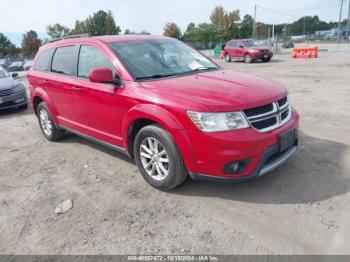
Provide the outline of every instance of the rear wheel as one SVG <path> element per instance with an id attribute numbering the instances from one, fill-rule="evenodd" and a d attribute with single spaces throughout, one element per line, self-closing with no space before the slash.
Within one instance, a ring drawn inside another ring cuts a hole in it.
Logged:
<path id="1" fill-rule="evenodd" d="M 64 131 L 56 126 L 46 105 L 43 101 L 38 105 L 37 110 L 37 115 L 39 123 L 40 128 L 42 132 L 47 139 L 51 141 L 55 141 L 59 140 L 64 137 Z"/>
<path id="2" fill-rule="evenodd" d="M 149 184 L 158 189 L 166 191 L 178 186 L 184 182 L 188 175 L 183 159 L 175 143 L 169 133 L 158 125 L 150 125 L 141 129 L 136 136 L 134 146 L 134 151 L 135 161 L 143 177 Z"/>
<path id="3" fill-rule="evenodd" d="M 226 53 L 225 56 L 225 61 L 228 63 L 232 61 L 232 59 L 229 53 Z"/>
<path id="4" fill-rule="evenodd" d="M 249 54 L 245 54 L 244 57 L 244 62 L 247 63 L 251 63 L 252 61 L 251 56 Z"/>

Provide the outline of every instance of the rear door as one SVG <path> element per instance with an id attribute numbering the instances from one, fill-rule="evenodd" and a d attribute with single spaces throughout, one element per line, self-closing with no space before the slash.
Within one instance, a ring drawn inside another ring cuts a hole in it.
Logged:
<path id="1" fill-rule="evenodd" d="M 78 128 L 79 118 L 75 109 L 78 107 L 77 93 L 79 92 L 76 86 L 77 62 L 79 47 L 78 45 L 66 46 L 58 47 L 55 52 L 52 59 L 51 71 L 50 78 L 46 80 L 47 82 L 47 91 L 57 111 L 57 118 L 60 125 L 74 129 Z"/>

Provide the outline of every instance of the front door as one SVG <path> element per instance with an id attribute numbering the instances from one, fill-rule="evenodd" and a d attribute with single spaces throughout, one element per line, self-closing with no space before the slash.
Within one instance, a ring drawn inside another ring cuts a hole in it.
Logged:
<path id="1" fill-rule="evenodd" d="M 77 103 L 76 112 L 79 118 L 79 130 L 83 133 L 89 136 L 117 146 L 122 147 L 123 145 L 122 140 L 121 121 L 127 107 L 125 104 L 128 102 L 123 95 L 125 89 L 116 87 L 110 84 L 93 83 L 89 81 L 89 74 L 91 69 L 101 67 L 110 67 L 115 75 L 116 73 L 115 68 L 110 61 L 98 47 L 90 45 L 82 45 L 80 48 L 78 67 L 78 79 L 74 85 L 79 89 L 76 95 Z"/>

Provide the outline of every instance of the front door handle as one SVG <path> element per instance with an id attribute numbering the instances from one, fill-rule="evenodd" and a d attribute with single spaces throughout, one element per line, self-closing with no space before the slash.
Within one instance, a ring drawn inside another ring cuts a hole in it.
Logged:
<path id="1" fill-rule="evenodd" d="M 74 87 L 71 87 L 72 90 L 76 92 L 80 92 L 81 90 L 81 88 L 73 86 Z"/>

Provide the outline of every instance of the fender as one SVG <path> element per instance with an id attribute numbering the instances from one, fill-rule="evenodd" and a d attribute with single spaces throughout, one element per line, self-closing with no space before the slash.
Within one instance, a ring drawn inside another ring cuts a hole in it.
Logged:
<path id="1" fill-rule="evenodd" d="M 130 109 L 124 118 L 122 122 L 122 135 L 125 149 L 128 150 L 128 131 L 130 126 L 135 120 L 145 118 L 143 119 L 148 119 L 158 123 L 170 133 L 177 145 L 181 153 L 184 157 L 184 160 L 187 166 L 190 167 L 194 157 L 192 147 L 188 136 L 183 125 L 179 121 L 173 114 L 165 109 L 154 104 L 138 104 Z"/>
<path id="2" fill-rule="evenodd" d="M 128 132 L 129 127 L 134 121 L 138 119 L 145 118 L 151 120 L 160 124 L 171 133 L 171 129 L 184 129 L 183 125 L 179 122 L 175 116 L 165 109 L 154 104 L 137 104 L 128 111 L 122 122 L 122 135 L 124 143 L 125 148 L 127 148 Z"/>
<path id="3" fill-rule="evenodd" d="M 55 124 L 59 124 L 58 121 L 57 117 L 58 113 L 52 101 L 44 90 L 40 87 L 36 87 L 31 95 L 32 105 L 34 104 L 34 98 L 36 97 L 40 97 L 45 103 L 52 117 Z M 34 113 L 36 113 L 35 111 Z"/>

